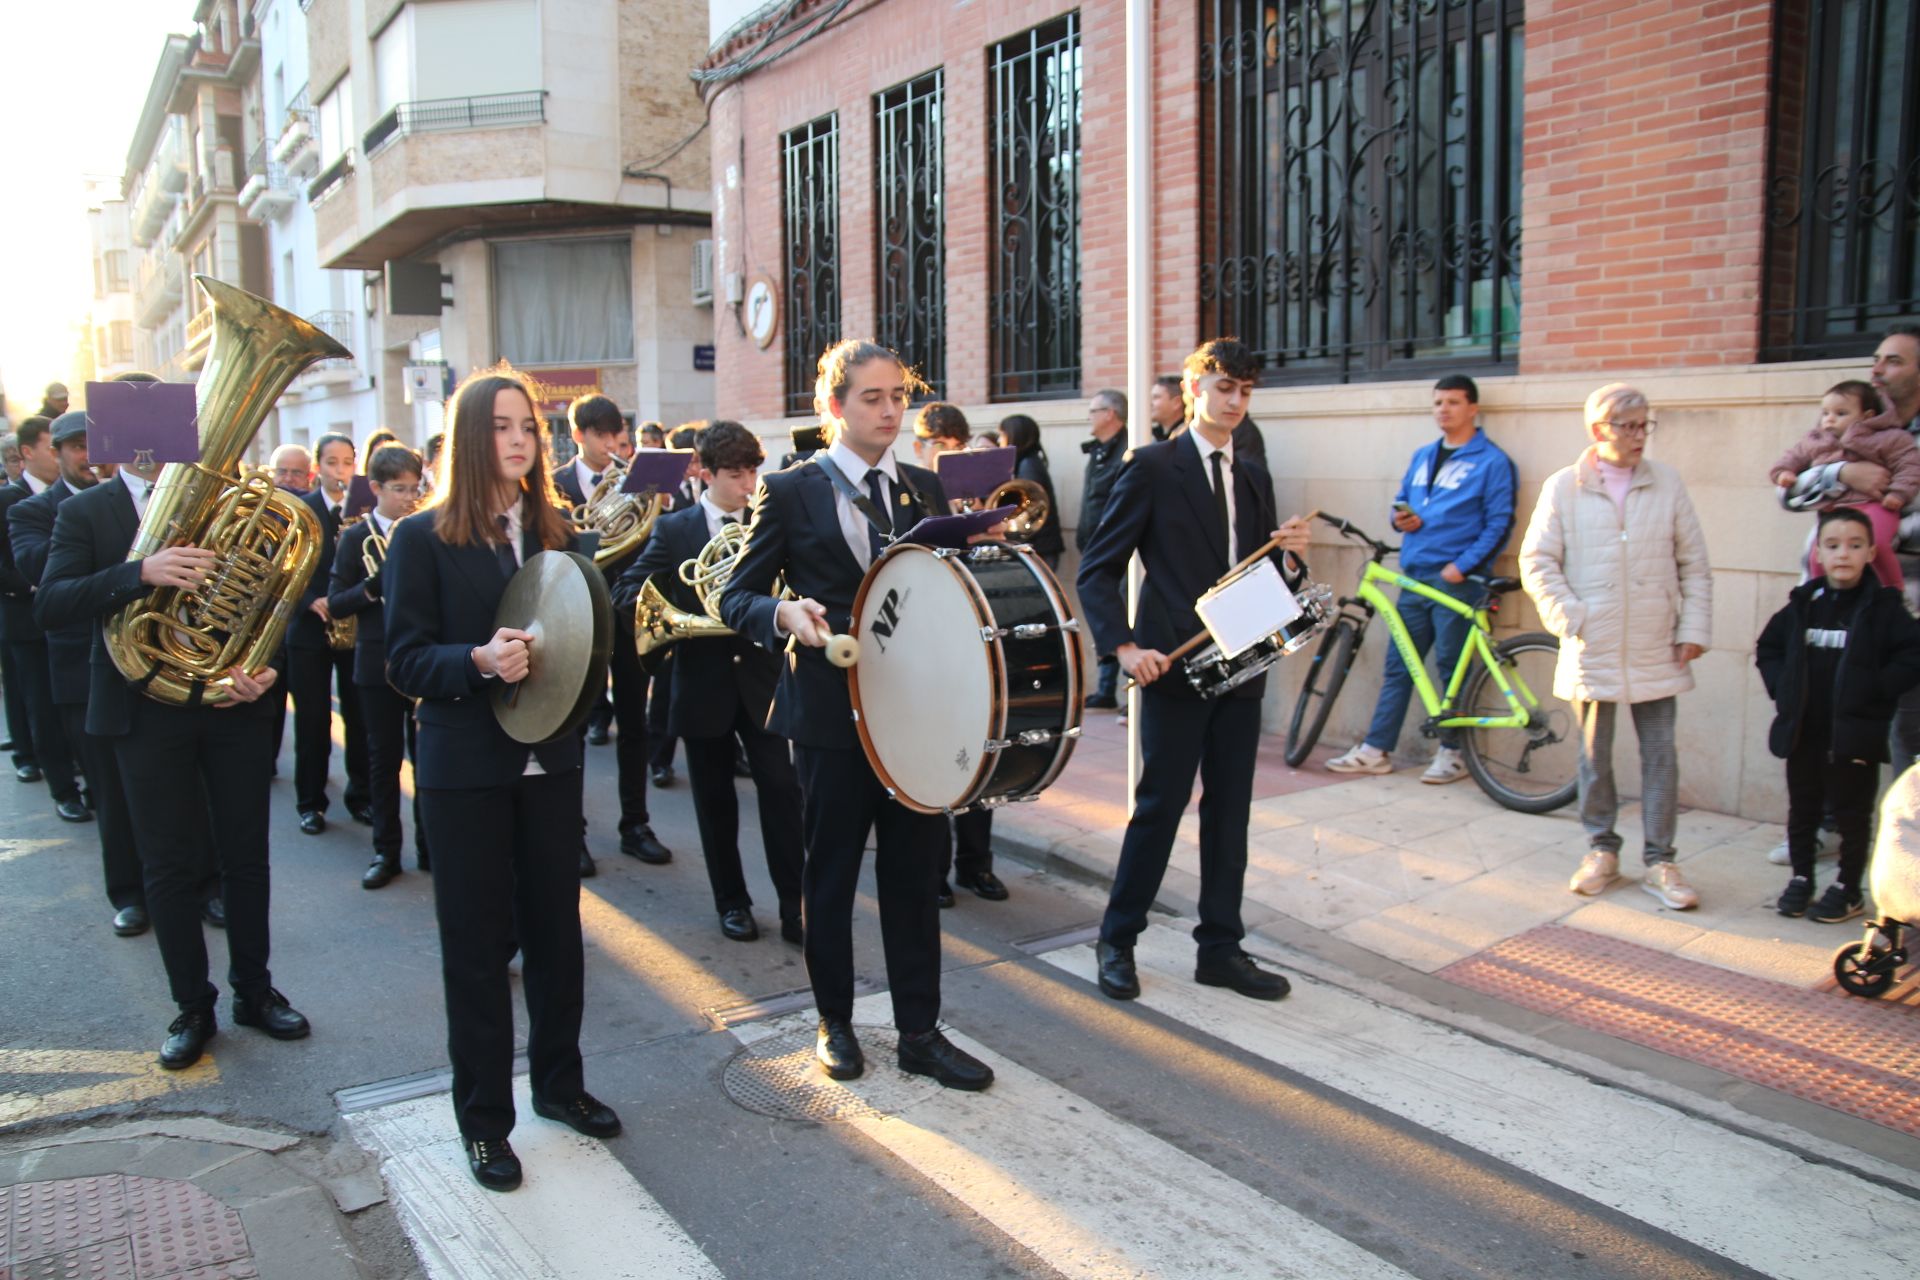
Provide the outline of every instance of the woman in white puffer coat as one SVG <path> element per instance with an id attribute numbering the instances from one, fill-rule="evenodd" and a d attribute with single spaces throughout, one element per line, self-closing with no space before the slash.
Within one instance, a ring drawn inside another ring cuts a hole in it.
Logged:
<path id="1" fill-rule="evenodd" d="M 1585 404 L 1585 419 L 1592 444 L 1575 463 L 1546 480 L 1519 555 L 1522 583 L 1561 645 L 1554 693 L 1571 701 L 1581 726 L 1583 750 L 1579 773 L 1580 814 L 1590 850 L 1568 886 L 1575 893 L 1595 895 L 1617 880 L 1621 838 L 1615 829 L 1619 801 L 1611 762 L 1617 705 L 1630 704 L 1643 763 L 1644 889 L 1672 909 L 1691 909 L 1699 900 L 1673 860 L 1677 813 L 1676 698 L 1695 684 L 1690 665 L 1710 643 L 1712 581 L 1704 535 L 1678 472 L 1643 456 L 1653 425 L 1646 396 L 1634 388 L 1617 382 L 1594 391 Z"/>

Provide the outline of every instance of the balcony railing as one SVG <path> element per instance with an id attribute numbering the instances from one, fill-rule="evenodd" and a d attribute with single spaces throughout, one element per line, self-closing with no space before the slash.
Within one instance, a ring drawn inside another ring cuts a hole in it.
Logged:
<path id="1" fill-rule="evenodd" d="M 319 173 L 307 187 L 307 197 L 312 204 L 319 204 L 344 182 L 353 169 L 351 152 L 345 152 Z"/>
<path id="2" fill-rule="evenodd" d="M 487 128 L 544 123 L 545 90 L 462 98 L 452 98 L 399 103 L 384 115 L 363 135 L 363 151 L 369 155 L 394 137 L 409 133 Z"/>
<path id="3" fill-rule="evenodd" d="M 208 305 L 196 312 L 189 320 L 186 327 L 186 348 L 191 349 L 201 344 L 209 336 L 214 318 L 213 306 Z"/>
<path id="4" fill-rule="evenodd" d="M 322 311 L 309 314 L 307 320 L 350 351 L 355 341 L 353 314 L 349 311 Z M 309 383 L 332 383 L 351 378 L 356 368 L 356 361 L 351 357 L 333 357 L 316 361 L 303 372 L 302 381 Z"/>

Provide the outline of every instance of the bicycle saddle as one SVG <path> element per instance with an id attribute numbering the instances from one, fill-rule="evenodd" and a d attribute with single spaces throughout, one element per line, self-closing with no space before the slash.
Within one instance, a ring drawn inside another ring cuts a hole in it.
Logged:
<path id="1" fill-rule="evenodd" d="M 1507 576 L 1490 577 L 1485 575 L 1473 574 L 1467 577 L 1468 581 L 1487 590 L 1490 595 L 1497 596 L 1520 590 L 1521 584 L 1518 578 Z"/>

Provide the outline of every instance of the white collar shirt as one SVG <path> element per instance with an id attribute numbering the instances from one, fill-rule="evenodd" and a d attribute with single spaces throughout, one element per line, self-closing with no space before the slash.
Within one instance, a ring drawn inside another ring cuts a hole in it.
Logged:
<path id="1" fill-rule="evenodd" d="M 499 514 L 504 517 L 507 523 L 507 539 L 517 565 L 524 565 L 522 513 L 522 503 L 517 501 L 509 509 Z"/>
<path id="2" fill-rule="evenodd" d="M 572 461 L 577 481 L 581 490 L 583 500 L 590 499 L 599 480 L 604 478 L 605 470 L 595 473 L 586 463 L 583 457 L 577 455 Z"/>
<path id="3" fill-rule="evenodd" d="M 42 482 L 29 471 L 23 469 L 21 473 L 21 479 L 29 491 L 30 495 L 37 495 L 49 487 L 50 482 Z"/>
<path id="4" fill-rule="evenodd" d="M 896 462 L 891 452 L 884 453 L 877 464 L 869 464 L 837 438 L 826 450 L 826 456 L 840 471 L 859 493 L 866 494 L 868 473 L 877 467 L 884 477 L 881 488 L 883 504 L 894 520 L 898 521 L 901 510 L 900 498 L 904 495 Z M 845 540 L 856 561 L 864 571 L 871 566 L 872 557 L 869 531 L 872 527 L 869 521 L 835 484 L 835 511 Z"/>
<path id="5" fill-rule="evenodd" d="M 374 534 L 383 538 L 390 536 L 394 522 L 383 517 L 376 510 L 369 512 L 367 517 Z"/>
<path id="6" fill-rule="evenodd" d="M 150 482 L 124 468 L 118 474 L 132 500 L 137 518 L 143 517 L 145 508 L 151 489 Z"/>
<path id="7" fill-rule="evenodd" d="M 1211 491 L 1213 487 L 1213 467 L 1212 458 L 1215 453 L 1222 455 L 1222 477 L 1226 484 L 1226 503 L 1228 522 L 1228 564 L 1237 564 L 1240 558 L 1237 533 L 1237 508 L 1233 478 L 1233 453 L 1231 439 L 1224 445 L 1216 447 L 1205 440 L 1198 429 L 1189 429 L 1183 436 L 1193 441 L 1201 460 L 1202 474 Z"/>
<path id="8" fill-rule="evenodd" d="M 744 523 L 745 517 L 744 511 L 726 512 L 713 501 L 709 491 L 702 494 L 698 502 L 705 516 L 709 540 L 718 536 L 725 521 L 729 518 L 739 523 Z"/>

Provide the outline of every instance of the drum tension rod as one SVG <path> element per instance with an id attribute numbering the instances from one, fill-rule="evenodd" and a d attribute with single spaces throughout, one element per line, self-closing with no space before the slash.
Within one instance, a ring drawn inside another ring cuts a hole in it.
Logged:
<path id="1" fill-rule="evenodd" d="M 980 638 L 986 643 L 1010 637 L 1017 640 L 1033 640 L 1042 638 L 1051 631 L 1078 632 L 1081 623 L 1075 618 L 1058 624 L 1045 624 L 1037 623 L 1019 624 L 1010 628 L 980 627 Z"/>
<path id="2" fill-rule="evenodd" d="M 1062 732 L 1036 729 L 1024 731 L 1011 739 L 989 739 L 983 745 L 983 751 L 996 752 L 1015 746 L 1039 746 L 1063 739 L 1078 739 L 1082 733 L 1081 726 L 1075 726 Z"/>

